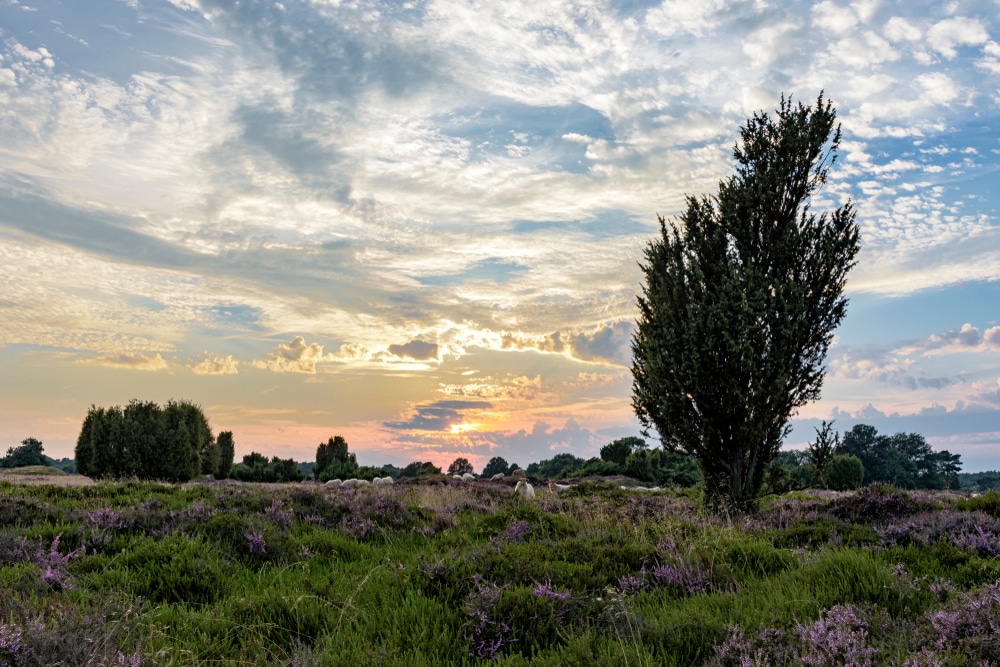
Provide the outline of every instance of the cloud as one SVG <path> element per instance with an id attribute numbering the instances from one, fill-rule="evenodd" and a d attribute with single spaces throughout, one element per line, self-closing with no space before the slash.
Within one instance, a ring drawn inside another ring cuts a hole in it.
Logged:
<path id="1" fill-rule="evenodd" d="M 333 361 L 336 356 L 323 353 L 324 346 L 316 343 L 306 344 L 303 336 L 295 336 L 291 343 L 279 343 L 267 356 L 265 360 L 253 360 L 252 365 L 257 368 L 269 370 L 276 372 L 290 372 L 315 374 L 317 363 Z"/>
<path id="2" fill-rule="evenodd" d="M 120 353 L 100 356 L 85 360 L 84 362 L 111 368 L 152 372 L 166 370 L 174 363 L 165 359 L 158 353 L 152 356 L 136 353 Z"/>
<path id="3" fill-rule="evenodd" d="M 440 391 L 449 396 L 487 399 L 494 402 L 499 401 L 529 401 L 536 404 L 548 395 L 543 391 L 541 376 L 537 375 L 533 377 L 509 375 L 505 377 L 498 377 L 492 375 L 461 383 L 440 383 Z"/>
<path id="4" fill-rule="evenodd" d="M 947 58 L 952 60 L 957 54 L 956 46 L 971 46 L 986 43 L 989 39 L 989 34 L 978 19 L 963 17 L 955 17 L 940 21 L 931 27 L 927 33 L 927 40 L 933 48 Z"/>
<path id="5" fill-rule="evenodd" d="M 896 351 L 901 354 L 911 354 L 918 353 L 926 355 L 955 352 L 1000 350 L 1000 326 L 995 326 L 983 331 L 969 323 L 965 323 L 958 329 L 951 329 L 941 334 L 934 334 L 923 340 L 909 344 Z"/>
<path id="6" fill-rule="evenodd" d="M 515 333 L 503 332 L 501 339 L 502 349 L 535 349 L 539 351 L 564 354 L 579 360 L 620 365 L 629 365 L 631 357 L 631 341 L 633 326 L 630 321 L 620 321 L 609 324 L 603 324 L 595 329 L 573 332 L 556 331 L 546 336 L 537 337 Z"/>
<path id="7" fill-rule="evenodd" d="M 945 377 L 927 377 L 917 368 L 913 360 L 885 354 L 880 352 L 868 356 L 854 352 L 845 352 L 839 357 L 830 360 L 829 365 L 833 377 L 852 380 L 864 380 L 885 383 L 910 389 L 939 389 L 953 384 L 956 380 Z"/>
<path id="8" fill-rule="evenodd" d="M 386 428 L 397 430 L 436 431 L 448 431 L 454 426 L 461 424 L 467 411 L 488 409 L 492 407 L 492 403 L 484 401 L 454 400 L 450 399 L 422 405 L 416 407 L 408 418 L 400 421 L 389 421 L 382 423 Z"/>
<path id="9" fill-rule="evenodd" d="M 439 348 L 438 344 L 419 340 L 413 340 L 405 344 L 399 345 L 397 344 L 389 345 L 388 349 L 389 353 L 397 357 L 404 357 L 421 361 L 432 360 L 438 360 Z"/>
<path id="10" fill-rule="evenodd" d="M 238 366 L 239 362 L 231 354 L 224 357 L 215 357 L 206 352 L 204 354 L 205 358 L 200 361 L 190 360 L 188 366 L 195 374 L 204 375 L 217 375 L 238 374 Z"/>

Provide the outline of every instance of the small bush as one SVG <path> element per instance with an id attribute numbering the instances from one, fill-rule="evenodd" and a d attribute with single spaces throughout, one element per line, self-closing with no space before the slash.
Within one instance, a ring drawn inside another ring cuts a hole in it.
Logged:
<path id="1" fill-rule="evenodd" d="M 837 455 L 831 459 L 822 477 L 823 485 L 829 489 L 839 491 L 854 490 L 859 488 L 864 479 L 864 468 L 860 459 L 852 455 Z"/>

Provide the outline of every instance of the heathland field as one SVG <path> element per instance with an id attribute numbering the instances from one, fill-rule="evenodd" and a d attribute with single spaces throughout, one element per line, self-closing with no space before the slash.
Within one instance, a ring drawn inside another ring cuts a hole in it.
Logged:
<path id="1" fill-rule="evenodd" d="M 310 484 L 278 485 L 208 482 L 178 486 L 132 482 L 74 487 L 0 482 L 0 665 L 475 665 L 490 662 L 499 665 L 980 665 L 1000 662 L 1000 493 L 971 498 L 955 493 L 906 492 L 877 486 L 853 493 L 816 492 L 766 498 L 757 515 L 720 517 L 703 512 L 696 492 L 622 490 L 616 483 L 585 482 L 555 493 L 539 487 L 533 501 L 515 496 L 509 484 L 438 478 L 353 489 Z"/>

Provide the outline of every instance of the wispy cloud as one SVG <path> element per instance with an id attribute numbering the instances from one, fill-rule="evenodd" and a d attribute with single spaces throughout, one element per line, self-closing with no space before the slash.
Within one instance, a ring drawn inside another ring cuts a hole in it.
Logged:
<path id="1" fill-rule="evenodd" d="M 93 364 L 110 368 L 151 372 L 163 371 L 168 369 L 177 362 L 165 359 L 158 353 L 153 356 L 134 353 L 121 353 L 110 355 L 106 355 L 85 359 L 86 363 Z"/>

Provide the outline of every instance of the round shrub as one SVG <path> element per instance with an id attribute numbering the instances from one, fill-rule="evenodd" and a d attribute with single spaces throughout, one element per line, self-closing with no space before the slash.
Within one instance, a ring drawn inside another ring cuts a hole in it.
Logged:
<path id="1" fill-rule="evenodd" d="M 859 489 L 864 477 L 864 470 L 862 462 L 858 457 L 851 455 L 839 455 L 832 458 L 823 476 L 823 483 L 826 488 L 839 491 Z"/>

